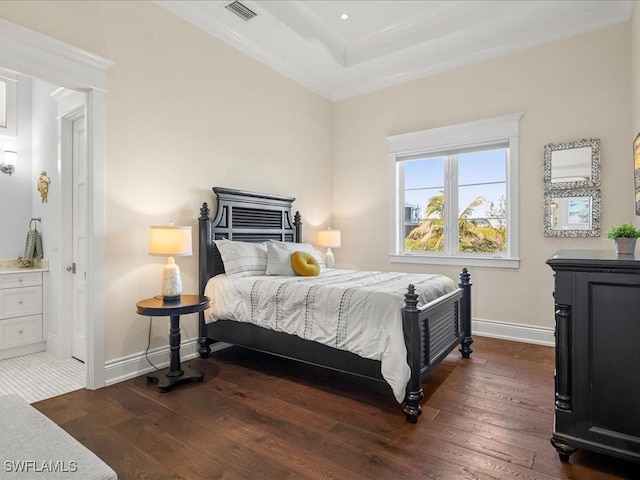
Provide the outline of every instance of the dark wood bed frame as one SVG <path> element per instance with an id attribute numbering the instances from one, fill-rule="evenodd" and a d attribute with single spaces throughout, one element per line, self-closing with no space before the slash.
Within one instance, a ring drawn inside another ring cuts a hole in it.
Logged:
<path id="1" fill-rule="evenodd" d="M 421 385 L 425 377 L 459 344 L 462 356 L 467 359 L 472 352 L 471 319 L 471 285 L 469 272 L 464 268 L 460 275 L 459 288 L 427 305 L 418 307 L 418 297 L 412 284 L 408 287 L 402 312 L 404 333 L 411 376 L 407 386 L 403 408 L 407 421 L 416 424 L 424 397 Z M 224 239 L 240 241 L 263 242 L 271 239 L 290 242 L 301 242 L 301 218 L 298 211 L 291 218 L 291 208 L 294 198 L 213 187 L 217 198 L 216 217 L 212 220 L 207 202 L 201 206 L 199 221 L 199 288 L 202 295 L 209 278 L 224 272 L 224 264 L 213 240 Z M 270 330 L 252 324 L 226 320 L 205 323 L 204 313 L 200 313 L 199 326 L 199 352 L 202 358 L 210 357 L 212 343 L 220 341 L 376 380 L 383 380 L 379 361 L 363 358 L 352 353 L 303 339 L 297 336 Z"/>

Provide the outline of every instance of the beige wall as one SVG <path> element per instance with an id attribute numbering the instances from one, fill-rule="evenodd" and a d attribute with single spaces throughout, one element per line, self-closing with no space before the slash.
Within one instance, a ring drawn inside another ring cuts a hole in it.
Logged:
<path id="1" fill-rule="evenodd" d="M 631 35 L 631 114 L 631 121 L 630 142 L 632 142 L 640 132 L 640 7 L 638 7 L 638 1 L 636 1 L 630 25 Z M 634 216 L 634 223 L 636 227 L 640 227 L 640 216 Z"/>
<path id="2" fill-rule="evenodd" d="M 633 219 L 633 184 L 630 133 L 630 25 L 624 24 L 586 35 L 546 45 L 335 103 L 333 113 L 333 198 L 335 227 L 342 229 L 342 247 L 335 252 L 337 265 L 370 269 L 444 272 L 455 277 L 458 268 L 431 266 L 409 266 L 389 263 L 390 241 L 389 231 L 392 197 L 386 140 L 388 136 L 520 112 L 524 113 L 520 123 L 520 250 L 521 264 L 520 269 L 472 268 L 474 318 L 549 328 L 553 326 L 552 271 L 544 263 L 557 250 L 563 248 L 613 248 L 605 237 L 594 239 L 564 239 L 543 237 L 543 146 L 548 143 L 576 140 L 587 137 L 601 138 L 602 152 L 602 229 L 604 233 L 614 224 Z"/>
<path id="3" fill-rule="evenodd" d="M 212 36 L 206 34 L 150 2 L 0 2 L 0 17 L 115 61 L 115 65 L 107 71 L 106 124 L 106 276 L 107 294 L 105 351 L 107 361 L 145 350 L 148 320 L 135 314 L 135 302 L 158 293 L 162 259 L 146 255 L 148 226 L 170 222 L 194 226 L 195 242 L 200 203 L 213 201 L 212 186 L 223 186 L 298 197 L 296 207 L 302 211 L 308 239 L 315 225 L 326 223 L 331 216 L 331 178 L 329 170 L 331 151 L 331 103 Z M 186 292 L 197 292 L 197 257 L 178 258 Z M 152 347 L 167 344 L 167 320 L 156 320 Z M 197 336 L 196 316 L 192 315 L 182 321 L 183 339 Z"/>
<path id="4" fill-rule="evenodd" d="M 631 37 L 631 99 L 632 111 L 631 130 L 632 140 L 640 131 L 640 12 L 639 1 L 636 1 L 630 25 Z M 636 217 L 636 222 L 640 222 L 640 218 Z"/>

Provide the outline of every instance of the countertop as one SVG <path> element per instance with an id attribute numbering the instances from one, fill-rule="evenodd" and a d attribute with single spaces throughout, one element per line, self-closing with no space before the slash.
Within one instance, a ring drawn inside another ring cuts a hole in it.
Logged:
<path id="1" fill-rule="evenodd" d="M 38 267 L 34 267 L 22 268 L 18 267 L 17 259 L 0 259 L 0 275 L 6 274 L 10 274 L 32 272 L 44 272 L 48 271 L 48 263 L 46 260 L 42 260 L 38 261 L 39 265 Z"/>

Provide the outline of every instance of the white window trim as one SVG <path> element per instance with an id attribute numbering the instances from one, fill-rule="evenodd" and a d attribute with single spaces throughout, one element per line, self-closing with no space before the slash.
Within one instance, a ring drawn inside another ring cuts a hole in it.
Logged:
<path id="1" fill-rule="evenodd" d="M 393 207 L 391 217 L 391 246 L 390 259 L 391 263 L 404 263 L 472 266 L 507 268 L 519 268 L 520 262 L 519 256 L 518 187 L 519 141 L 519 122 L 522 112 L 498 117 L 387 137 L 389 148 L 391 190 L 393 197 Z M 399 191 L 401 182 L 398 158 L 411 155 L 435 153 L 448 149 L 458 148 L 508 140 L 510 148 L 509 160 L 507 164 L 507 198 L 509 209 L 507 224 L 509 235 L 507 251 L 506 255 L 447 255 L 437 252 L 426 254 L 401 254 L 401 237 L 399 229 L 400 201 Z"/>
<path id="2" fill-rule="evenodd" d="M 17 76 L 14 74 L 0 70 L 0 77 L 5 83 L 5 94 L 6 98 L 5 109 L 5 116 L 6 126 L 4 127 L 0 126 L 0 135 L 4 136 L 17 137 Z"/>

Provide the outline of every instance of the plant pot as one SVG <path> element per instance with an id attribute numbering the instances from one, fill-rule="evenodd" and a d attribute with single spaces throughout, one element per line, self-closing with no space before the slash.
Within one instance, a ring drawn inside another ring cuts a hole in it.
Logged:
<path id="1" fill-rule="evenodd" d="M 616 253 L 620 255 L 625 255 L 634 254 L 636 242 L 637 238 L 618 237 L 614 239 L 614 245 Z"/>

